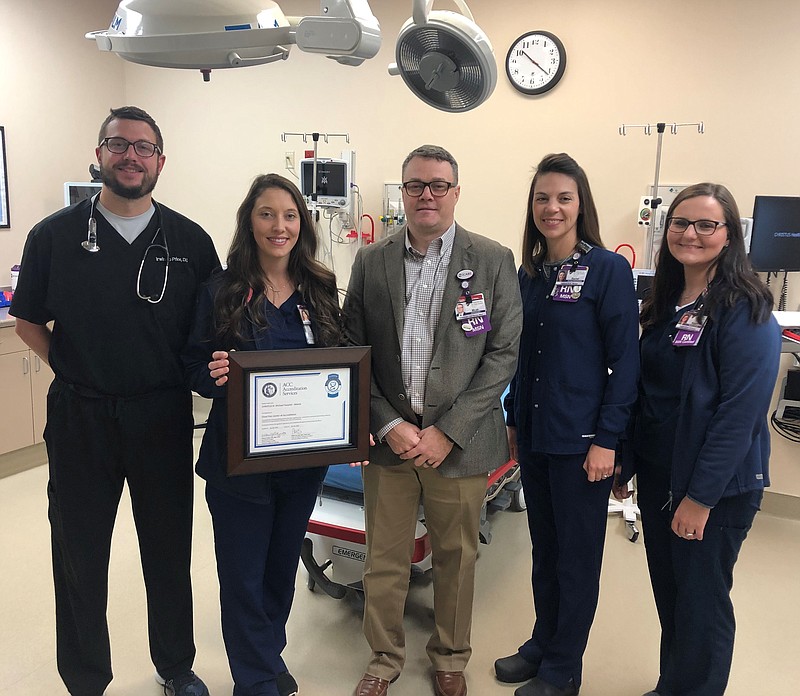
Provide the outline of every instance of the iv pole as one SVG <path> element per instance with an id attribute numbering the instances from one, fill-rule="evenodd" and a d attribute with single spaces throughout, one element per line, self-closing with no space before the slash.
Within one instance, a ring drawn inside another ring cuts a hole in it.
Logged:
<path id="1" fill-rule="evenodd" d="M 306 144 L 310 136 L 313 142 L 313 160 L 310 211 L 315 222 L 318 223 L 317 202 L 318 198 L 317 181 L 318 151 L 318 143 L 321 137 L 327 145 L 330 138 L 344 138 L 349 145 L 350 142 L 348 133 L 323 133 L 317 132 L 305 133 L 283 132 L 281 135 L 281 142 L 287 142 L 287 137 L 301 137 Z M 326 250 L 321 260 L 323 263 L 328 259 L 332 271 L 334 268 L 334 262 L 332 250 L 332 242 L 327 246 L 323 240 L 322 246 Z M 303 174 L 301 170 L 300 174 L 301 178 Z"/>
<path id="2" fill-rule="evenodd" d="M 647 268 L 654 268 L 654 247 L 656 211 L 662 200 L 658 196 L 658 189 L 663 139 L 663 134 L 668 126 L 672 135 L 677 135 L 678 129 L 689 126 L 696 127 L 699 134 L 704 134 L 704 123 L 701 121 L 696 123 L 669 123 L 659 122 L 655 124 L 657 135 L 657 147 L 654 180 L 650 197 L 651 223 L 647 233 L 644 258 Z M 624 124 L 619 127 L 619 134 L 625 137 L 628 129 L 643 129 L 645 135 L 651 136 L 653 125 L 649 124 Z"/>

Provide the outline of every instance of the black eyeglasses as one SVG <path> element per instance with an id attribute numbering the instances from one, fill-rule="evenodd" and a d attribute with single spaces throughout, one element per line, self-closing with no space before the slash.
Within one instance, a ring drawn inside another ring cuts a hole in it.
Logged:
<path id="1" fill-rule="evenodd" d="M 414 197 L 418 197 L 422 195 L 427 186 L 434 197 L 444 197 L 455 184 L 445 181 L 439 180 L 428 182 L 413 180 L 414 181 L 403 182 L 402 187 L 408 196 Z"/>
<path id="2" fill-rule="evenodd" d="M 726 223 L 705 219 L 691 221 L 685 218 L 679 217 L 670 217 L 667 220 L 668 231 L 676 233 L 684 233 L 690 226 L 694 226 L 697 235 L 708 236 L 713 235 L 718 227 L 727 225 Z"/>
<path id="3" fill-rule="evenodd" d="M 120 137 L 105 137 L 100 144 L 101 146 L 105 145 L 109 152 L 116 154 L 122 154 L 126 153 L 130 146 L 133 146 L 135 154 L 143 158 L 148 158 L 153 156 L 158 150 L 159 154 L 162 150 L 155 144 L 145 140 L 140 140 L 132 142 Z"/>

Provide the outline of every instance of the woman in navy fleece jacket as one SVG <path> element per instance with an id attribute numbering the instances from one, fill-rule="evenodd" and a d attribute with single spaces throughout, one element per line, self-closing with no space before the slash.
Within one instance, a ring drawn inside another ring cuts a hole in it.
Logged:
<path id="1" fill-rule="evenodd" d="M 632 447 L 649 571 L 661 627 L 660 675 L 655 689 L 644 696 L 723 696 L 732 661 L 735 621 L 730 595 L 734 564 L 760 504 L 768 480 L 769 436 L 767 417 L 778 369 L 781 333 L 772 315 L 772 294 L 751 269 L 745 251 L 738 207 L 726 187 L 703 182 L 682 190 L 669 208 L 666 230 L 658 258 L 652 294 L 643 302 L 639 396 L 632 426 Z"/>

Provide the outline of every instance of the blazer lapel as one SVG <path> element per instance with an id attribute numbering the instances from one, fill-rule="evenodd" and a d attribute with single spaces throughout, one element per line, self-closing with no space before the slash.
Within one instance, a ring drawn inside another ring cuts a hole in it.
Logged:
<path id="1" fill-rule="evenodd" d="M 398 341 L 398 344 L 402 349 L 405 306 L 405 277 L 404 254 L 405 226 L 395 236 L 390 243 L 384 248 L 384 270 L 392 308 Z"/>
<path id="2" fill-rule="evenodd" d="M 460 325 L 454 318 L 454 313 L 456 305 L 463 292 L 460 280 L 455 276 L 459 271 L 466 268 L 473 268 L 472 260 L 473 256 L 469 248 L 471 244 L 468 233 L 457 224 L 456 231 L 445 284 L 436 334 L 434 338 L 433 353 L 435 355 L 440 345 L 445 339 L 449 331 L 461 330 Z"/>

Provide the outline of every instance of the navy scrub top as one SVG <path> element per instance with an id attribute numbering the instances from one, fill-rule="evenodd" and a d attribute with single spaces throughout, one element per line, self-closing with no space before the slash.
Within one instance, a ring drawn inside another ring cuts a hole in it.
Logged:
<path id="1" fill-rule="evenodd" d="M 209 374 L 208 365 L 213 351 L 234 348 L 241 350 L 263 350 L 300 349 L 315 347 L 307 343 L 298 305 L 305 304 L 309 311 L 313 330 L 316 336 L 315 320 L 312 308 L 304 302 L 301 292 L 297 291 L 278 308 L 267 302 L 263 304 L 269 327 L 259 330 L 253 324 L 248 332 L 253 337 L 248 343 L 225 348 L 216 344 L 211 323 L 213 311 L 213 298 L 217 285 L 213 278 L 202 290 L 198 300 L 192 333 L 183 356 L 191 388 L 204 397 L 214 398 L 196 468 L 198 474 L 211 485 L 231 495 L 254 502 L 267 502 L 271 497 L 270 476 L 318 476 L 321 481 L 327 467 L 314 468 L 315 474 L 306 468 L 273 474 L 253 474 L 227 477 L 227 390 L 225 386 L 217 387 Z"/>
<path id="2" fill-rule="evenodd" d="M 638 335 L 638 307 L 630 266 L 624 257 L 604 249 L 593 247 L 577 263 L 590 269 L 577 302 L 560 302 L 548 297 L 556 281 L 556 275 L 531 277 L 520 267 L 519 274 L 524 313 L 517 372 L 505 401 L 508 425 L 517 427 L 517 440 L 521 448 L 552 454 L 578 454 L 587 452 L 592 443 L 614 450 L 621 434 L 625 431 L 636 395 L 639 366 Z"/>
<path id="3" fill-rule="evenodd" d="M 680 402 L 680 394 L 687 348 L 676 348 L 671 344 L 676 331 L 675 325 L 686 308 L 682 308 L 644 331 L 640 343 L 642 372 L 647 378 L 640 381 L 638 415 L 634 437 L 634 449 L 637 455 L 651 466 L 663 472 L 670 472 L 674 448 Z"/>

